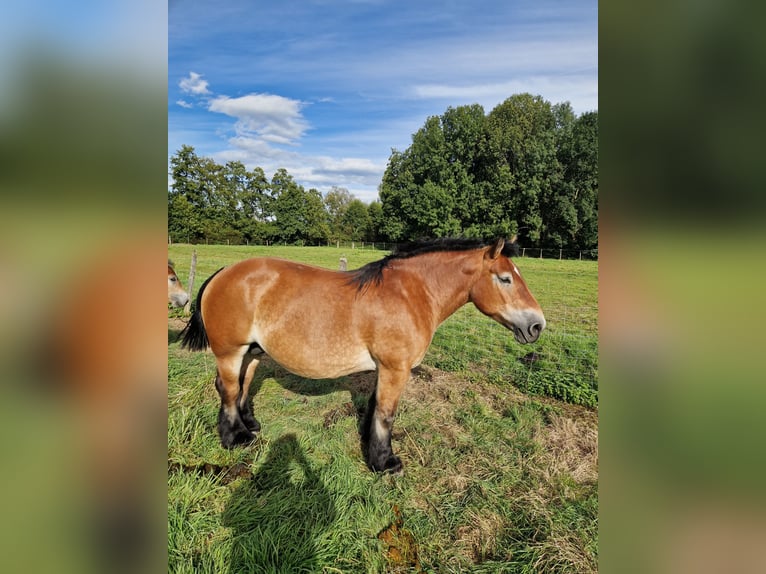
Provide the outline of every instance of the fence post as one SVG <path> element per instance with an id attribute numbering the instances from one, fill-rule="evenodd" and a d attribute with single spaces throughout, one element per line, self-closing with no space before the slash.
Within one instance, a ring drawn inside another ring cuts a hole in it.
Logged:
<path id="1" fill-rule="evenodd" d="M 193 250 L 190 269 L 189 276 L 189 280 L 187 284 L 187 292 L 189 295 L 189 299 L 183 309 L 184 316 L 189 316 L 192 298 L 192 294 L 193 290 L 196 272 L 197 255 L 196 250 Z"/>
<path id="2" fill-rule="evenodd" d="M 562 257 L 562 251 L 564 250 L 560 249 L 560 254 L 559 258 L 561 261 Z"/>
<path id="3" fill-rule="evenodd" d="M 540 247 L 540 253 L 539 258 L 542 259 L 543 251 L 542 247 L 541 249 Z"/>
<path id="4" fill-rule="evenodd" d="M 344 256 L 342 256 L 339 261 L 339 270 L 342 271 L 346 271 L 347 269 L 347 258 Z"/>

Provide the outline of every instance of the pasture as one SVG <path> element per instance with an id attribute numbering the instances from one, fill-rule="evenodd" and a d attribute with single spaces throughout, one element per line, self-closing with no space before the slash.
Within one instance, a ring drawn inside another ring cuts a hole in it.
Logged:
<path id="1" fill-rule="evenodd" d="M 415 370 L 402 398 L 394 430 L 394 447 L 406 466 L 403 476 L 376 475 L 367 470 L 360 448 L 357 428 L 376 377 L 370 372 L 332 380 L 310 381 L 294 376 L 267 358 L 259 366 L 251 389 L 256 415 L 264 427 L 257 442 L 248 447 L 228 451 L 221 448 L 215 428 L 219 401 L 213 382 L 216 364 L 211 352 L 193 353 L 179 349 L 180 311 L 169 311 L 168 538 L 169 572 L 595 572 L 597 568 L 597 262 L 520 258 L 515 261 L 546 314 L 548 327 L 536 344 L 523 346 L 514 341 L 511 333 L 467 304 L 439 328 L 422 366 Z M 323 248 L 171 245 L 168 252 L 182 281 L 187 284 L 192 248 L 198 252 L 197 274 L 192 296 L 207 277 L 222 266 L 256 255 L 270 255 L 337 269 L 340 256 L 345 256 L 350 270 L 386 255 L 382 251 Z"/>

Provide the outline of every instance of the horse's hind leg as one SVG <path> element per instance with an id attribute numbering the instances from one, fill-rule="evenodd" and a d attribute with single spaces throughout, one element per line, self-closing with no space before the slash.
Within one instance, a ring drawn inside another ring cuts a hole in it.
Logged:
<path id="1" fill-rule="evenodd" d="M 399 457 L 393 454 L 391 443 L 391 437 L 394 419 L 401 394 L 410 375 L 409 369 L 390 370 L 380 366 L 378 380 L 375 391 L 371 395 L 362 429 L 362 439 L 365 446 L 366 461 L 370 469 L 374 471 L 386 471 L 395 473 L 402 471 L 402 463 Z"/>
<path id="2" fill-rule="evenodd" d="M 249 397 L 249 388 L 253 378 L 255 370 L 259 363 L 252 352 L 251 348 L 243 357 L 240 372 L 240 395 L 238 401 L 238 407 L 240 416 L 246 427 L 254 433 L 260 431 L 260 424 L 255 418 L 253 413 L 252 404 Z"/>
<path id="3" fill-rule="evenodd" d="M 242 362 L 246 349 L 225 356 L 217 357 L 218 373 L 216 379 L 216 385 L 221 401 L 221 405 L 218 420 L 218 428 L 221 442 L 224 447 L 229 448 L 239 444 L 246 444 L 252 441 L 255 437 L 243 420 L 240 413 L 239 400 L 242 393 L 241 376 Z"/>

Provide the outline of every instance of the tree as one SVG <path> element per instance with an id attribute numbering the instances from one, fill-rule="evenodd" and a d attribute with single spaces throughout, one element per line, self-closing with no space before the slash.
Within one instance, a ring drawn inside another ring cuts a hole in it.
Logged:
<path id="1" fill-rule="evenodd" d="M 258 167 L 246 173 L 246 182 L 244 188 L 240 190 L 239 199 L 242 213 L 241 230 L 244 238 L 248 241 L 263 241 L 269 239 L 274 232 L 269 192 L 269 183 L 262 168 Z"/>
<path id="2" fill-rule="evenodd" d="M 417 191 L 417 184 L 410 168 L 410 161 L 407 152 L 399 152 L 393 149 L 387 167 L 384 173 L 382 182 L 379 188 L 379 196 L 381 200 L 383 220 L 381 228 L 384 235 L 391 241 L 402 241 L 412 237 L 409 222 L 409 212 L 414 201 L 413 196 Z"/>
<path id="3" fill-rule="evenodd" d="M 381 228 L 383 223 L 383 213 L 381 203 L 378 201 L 373 201 L 367 206 L 369 223 L 366 240 L 372 242 L 381 241 L 383 237 Z"/>
<path id="4" fill-rule="evenodd" d="M 564 167 L 565 180 L 570 182 L 572 203 L 578 219 L 578 227 L 574 234 L 573 245 L 585 249 L 592 249 L 598 247 L 598 112 L 589 112 L 583 114 L 574 121 L 571 133 L 571 145 L 561 151 L 561 162 Z"/>
<path id="5" fill-rule="evenodd" d="M 184 145 L 171 157 L 171 172 L 173 183 L 168 193 L 168 226 L 172 239 L 176 241 L 197 241 L 204 238 L 209 194 L 205 193 L 209 177 L 206 171 L 207 163 L 197 156 L 192 146 Z"/>
<path id="6" fill-rule="evenodd" d="M 492 110 L 488 117 L 490 135 L 496 148 L 506 160 L 510 175 L 510 186 L 507 197 L 497 199 L 505 204 L 505 209 L 519 225 L 519 236 L 522 241 L 539 244 L 543 229 L 544 219 L 540 204 L 541 197 L 551 192 L 551 188 L 555 186 L 560 170 L 556 154 L 554 133 L 555 119 L 551 104 L 541 97 L 528 94 L 518 94 L 509 98 Z"/>
<path id="7" fill-rule="evenodd" d="M 322 243 L 329 237 L 329 226 L 322 196 L 315 188 L 306 192 L 285 169 L 278 170 L 269 182 L 261 168 L 257 167 L 250 171 L 240 161 L 231 161 L 222 166 L 209 158 L 198 157 L 191 146 L 183 146 L 171 159 L 173 183 L 168 192 L 168 229 L 171 239 L 177 241 L 204 241 L 240 243 L 245 241 L 282 240 L 294 243 Z"/>
<path id="8" fill-rule="evenodd" d="M 305 239 L 311 244 L 322 244 L 329 238 L 330 232 L 330 228 L 328 220 L 328 215 L 326 211 L 321 193 L 317 190 L 313 188 L 304 193 L 304 218 L 305 230 L 304 228 Z"/>
<path id="9" fill-rule="evenodd" d="M 202 226 L 197 212 L 187 199 L 186 195 L 177 193 L 169 193 L 168 198 L 168 232 L 172 241 L 177 242 L 191 242 L 192 238 L 196 238 L 201 234 Z"/>
<path id="10" fill-rule="evenodd" d="M 353 198 L 352 194 L 345 188 L 333 186 L 329 192 L 325 195 L 324 202 L 329 219 L 330 233 L 330 239 L 337 241 L 344 240 L 348 236 L 344 233 L 343 222 L 343 218 L 348 206 Z"/>
<path id="11" fill-rule="evenodd" d="M 293 179 L 284 168 L 280 168 L 271 179 L 271 196 L 273 200 L 273 207 L 277 232 L 281 240 L 290 243 L 295 243 L 305 239 L 306 233 L 304 190 Z"/>
<path id="12" fill-rule="evenodd" d="M 342 226 L 345 233 L 352 241 L 359 241 L 364 238 L 370 226 L 370 221 L 367 207 L 360 199 L 352 199 L 346 209 L 342 219 Z"/>
<path id="13" fill-rule="evenodd" d="M 528 245 L 565 247 L 590 246 L 597 240 L 597 113 L 576 117 L 568 103 L 553 105 L 539 96 L 517 94 L 507 99 L 486 115 L 479 104 L 448 108 L 444 114 L 427 118 L 423 127 L 414 134 L 409 148 L 404 151 L 392 150 L 379 190 L 382 219 L 377 229 L 394 242 L 424 236 L 462 235 L 476 237 L 519 234 L 521 242 Z"/>

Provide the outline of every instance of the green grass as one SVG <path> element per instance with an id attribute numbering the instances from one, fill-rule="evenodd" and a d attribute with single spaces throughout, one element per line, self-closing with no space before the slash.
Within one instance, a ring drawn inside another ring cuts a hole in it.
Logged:
<path id="1" fill-rule="evenodd" d="M 219 446 L 215 425 L 219 401 L 214 386 L 215 363 L 212 354 L 182 351 L 175 340 L 176 322 L 169 327 L 168 546 L 170 572 L 596 572 L 597 555 L 597 459 L 595 411 L 578 405 L 595 405 L 597 394 L 596 331 L 596 263 L 523 259 L 516 261 L 544 310 L 550 326 L 534 347 L 516 345 L 509 333 L 474 309 L 465 307 L 439 329 L 427 357 L 403 395 L 394 431 L 394 448 L 406 465 L 402 476 L 379 476 L 367 471 L 359 447 L 358 416 L 374 383 L 374 373 L 320 381 L 301 380 L 266 358 L 258 368 L 253 385 L 255 412 L 264 427 L 256 444 L 227 452 Z M 381 252 L 327 248 L 198 246 L 197 286 L 219 267 L 253 255 L 270 254 L 337 269 L 339 256 L 346 255 L 350 269 L 381 257 Z M 175 245 L 168 249 L 183 282 L 187 280 L 191 246 Z M 540 356 L 530 364 L 518 360 L 532 350 Z"/>

